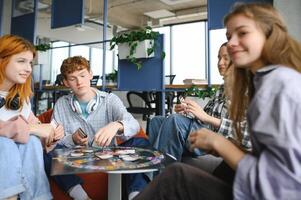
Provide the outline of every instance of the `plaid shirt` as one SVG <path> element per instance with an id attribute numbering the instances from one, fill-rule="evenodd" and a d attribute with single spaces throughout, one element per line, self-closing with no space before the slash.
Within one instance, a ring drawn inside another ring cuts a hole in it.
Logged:
<path id="1" fill-rule="evenodd" d="M 213 99 L 209 100 L 209 101 L 204 108 L 204 111 L 209 115 L 222 120 L 221 124 L 219 128 L 216 128 L 211 125 L 210 124 L 210 129 L 222 135 L 227 138 L 231 138 L 235 140 L 237 139 L 236 134 L 233 125 L 233 121 L 229 119 L 228 111 L 228 107 L 229 103 L 226 98 L 224 94 L 224 85 L 221 85 L 218 90 L 217 90 Z M 242 131 L 242 139 L 241 143 L 242 147 L 246 150 L 251 150 L 251 143 L 249 135 L 248 130 L 247 122 L 245 121 L 241 123 Z"/>

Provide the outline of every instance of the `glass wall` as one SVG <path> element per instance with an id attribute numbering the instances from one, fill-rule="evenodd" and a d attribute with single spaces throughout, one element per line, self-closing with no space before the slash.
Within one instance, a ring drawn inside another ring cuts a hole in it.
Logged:
<path id="1" fill-rule="evenodd" d="M 51 76 L 51 83 L 55 83 L 54 82 L 56 78 L 56 75 L 60 73 L 60 67 L 64 59 L 65 59 L 71 56 L 78 56 L 80 55 L 84 57 L 90 61 L 90 64 L 93 75 L 97 75 L 102 76 L 102 72 L 103 52 L 101 48 L 91 47 L 83 45 L 73 46 L 66 42 L 60 41 L 56 42 L 52 42 L 52 47 L 55 47 L 52 49 L 51 64 L 52 73 Z M 113 55 L 115 53 L 111 51 L 107 51 L 106 54 L 106 74 L 113 72 L 114 65 L 118 64 L 114 64 L 113 60 L 116 59 Z M 63 48 L 58 48 L 58 47 L 62 47 Z"/>
<path id="2" fill-rule="evenodd" d="M 52 44 L 52 47 L 54 47 L 54 49 L 52 49 L 51 54 L 51 83 L 54 83 L 55 80 L 57 75 L 60 74 L 60 67 L 64 59 L 67 59 L 65 58 L 69 57 L 69 49 L 68 47 L 60 48 L 55 48 L 55 47 L 59 47 L 68 46 L 69 44 L 69 43 L 61 41 L 57 42 L 53 42 Z"/>
<path id="3" fill-rule="evenodd" d="M 168 26 L 154 29 L 154 31 L 158 31 L 164 35 L 164 49 L 166 56 L 164 61 L 165 73 L 167 75 L 172 74 L 176 75 L 174 82 L 174 84 L 183 84 L 183 79 L 205 79 L 208 77 L 206 67 L 206 21 L 198 22 L 183 24 Z M 73 46 L 68 47 L 69 43 L 61 41 L 57 42 L 53 42 L 52 47 L 68 46 L 63 48 L 56 48 L 52 50 L 51 66 L 52 68 L 51 82 L 54 82 L 57 74 L 60 73 L 60 67 L 63 60 L 70 56 L 80 55 L 90 60 L 91 67 L 93 74 L 102 76 L 102 65 L 103 59 L 102 48 L 91 47 L 83 45 Z M 223 83 L 223 79 L 219 74 L 217 68 L 217 53 L 220 45 L 226 41 L 225 33 L 225 29 L 218 30 L 210 31 L 210 50 L 210 56 L 209 60 L 211 68 L 211 84 L 219 84 Z M 106 74 L 113 72 L 113 69 L 118 69 L 118 62 L 117 51 L 108 51 L 106 53 Z"/>

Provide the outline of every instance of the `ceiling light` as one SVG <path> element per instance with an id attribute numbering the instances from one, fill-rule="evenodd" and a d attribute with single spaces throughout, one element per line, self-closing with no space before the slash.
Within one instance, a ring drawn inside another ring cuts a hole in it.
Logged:
<path id="1" fill-rule="evenodd" d="M 175 16 L 175 13 L 169 11 L 164 9 L 160 10 L 158 10 L 144 13 L 144 15 L 148 16 L 155 19 L 170 17 Z"/>

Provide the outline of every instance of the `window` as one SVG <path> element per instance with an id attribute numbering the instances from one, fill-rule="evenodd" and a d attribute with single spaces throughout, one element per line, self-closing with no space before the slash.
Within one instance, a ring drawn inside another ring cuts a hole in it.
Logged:
<path id="1" fill-rule="evenodd" d="M 94 75 L 97 75 L 102 76 L 102 66 L 103 62 L 102 55 L 103 57 L 103 52 L 101 48 L 96 48 L 83 45 L 74 46 L 68 47 L 64 47 L 62 46 L 67 46 L 70 44 L 69 43 L 61 41 L 57 42 L 53 42 L 52 57 L 51 56 L 52 68 L 52 73 L 51 80 L 52 84 L 55 81 L 56 75 L 60 73 L 60 67 L 64 59 L 68 58 L 69 56 L 69 49 L 70 51 L 70 56 L 79 56 L 79 55 L 84 57 L 88 60 L 90 60 L 90 63 L 91 69 Z M 117 65 L 116 60 L 116 54 L 114 57 L 114 52 L 110 51 L 106 51 L 106 74 L 113 72 L 114 65 L 118 66 Z M 54 48 L 56 47 L 62 47 L 64 48 Z M 90 53 L 90 48 L 91 50 L 91 56 Z"/>
<path id="2" fill-rule="evenodd" d="M 80 56 L 85 57 L 88 61 L 89 59 L 89 48 L 88 46 L 80 45 L 78 46 L 74 46 L 70 48 L 71 50 L 71 56 L 70 54 L 71 58 L 73 56 Z"/>
<path id="3" fill-rule="evenodd" d="M 90 60 L 91 69 L 93 73 L 93 75 L 97 75 L 102 76 L 102 61 L 103 63 L 102 59 L 103 53 L 102 49 L 98 48 L 92 48 L 91 51 L 91 62 Z"/>
<path id="4" fill-rule="evenodd" d="M 210 30 L 209 35 L 210 33 L 210 39 L 209 43 L 210 47 L 210 59 L 209 59 L 211 71 L 211 83 L 214 84 L 221 84 L 225 81 L 223 81 L 223 77 L 219 74 L 217 66 L 218 60 L 218 51 L 220 47 L 223 43 L 227 41 L 226 34 L 226 29 L 218 29 L 216 30 Z"/>
<path id="5" fill-rule="evenodd" d="M 69 57 L 69 47 L 65 47 L 63 48 L 56 48 L 52 49 L 51 60 L 51 82 L 54 83 L 56 78 L 56 75 L 59 74 L 60 74 L 60 68 L 63 61 L 65 59 Z M 54 42 L 52 43 L 52 47 L 58 47 L 67 46 L 70 44 L 66 42 L 58 41 L 60 42 Z"/>
<path id="6" fill-rule="evenodd" d="M 206 29 L 205 22 L 197 22 L 193 23 L 178 25 L 174 25 L 172 28 L 172 59 L 172 71 L 176 76 L 174 82 L 176 84 L 183 84 L 183 79 L 206 79 L 206 63 L 205 44 L 206 46 L 205 38 L 206 40 L 205 33 Z"/>

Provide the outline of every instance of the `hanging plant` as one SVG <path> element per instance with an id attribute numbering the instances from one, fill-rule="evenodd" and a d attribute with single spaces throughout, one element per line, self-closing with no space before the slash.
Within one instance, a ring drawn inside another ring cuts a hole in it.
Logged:
<path id="1" fill-rule="evenodd" d="M 112 38 L 110 42 L 110 50 L 114 49 L 116 45 L 124 44 L 124 43 L 128 45 L 129 47 L 129 55 L 126 56 L 126 59 L 132 63 L 136 65 L 138 70 L 142 68 L 142 63 L 141 59 L 136 58 L 135 55 L 139 42 L 141 42 L 146 40 L 150 40 L 150 44 L 148 49 L 147 47 L 147 55 L 149 56 L 155 52 L 156 44 L 154 41 L 158 38 L 160 32 L 156 32 L 152 31 L 152 28 L 148 26 L 146 28 L 136 31 L 127 32 L 119 35 Z M 165 52 L 162 52 L 161 57 L 163 60 L 165 57 Z"/>
<path id="2" fill-rule="evenodd" d="M 185 90 L 185 94 L 183 95 L 187 96 L 191 96 L 196 97 L 203 99 L 205 99 L 207 97 L 211 98 L 216 93 L 217 89 L 216 87 L 208 87 L 205 89 L 201 89 L 194 85 L 193 86 Z"/>
<path id="3" fill-rule="evenodd" d="M 50 49 L 51 48 L 50 44 L 38 44 L 40 45 L 35 45 L 35 49 L 38 51 L 40 51 L 44 52 Z"/>

